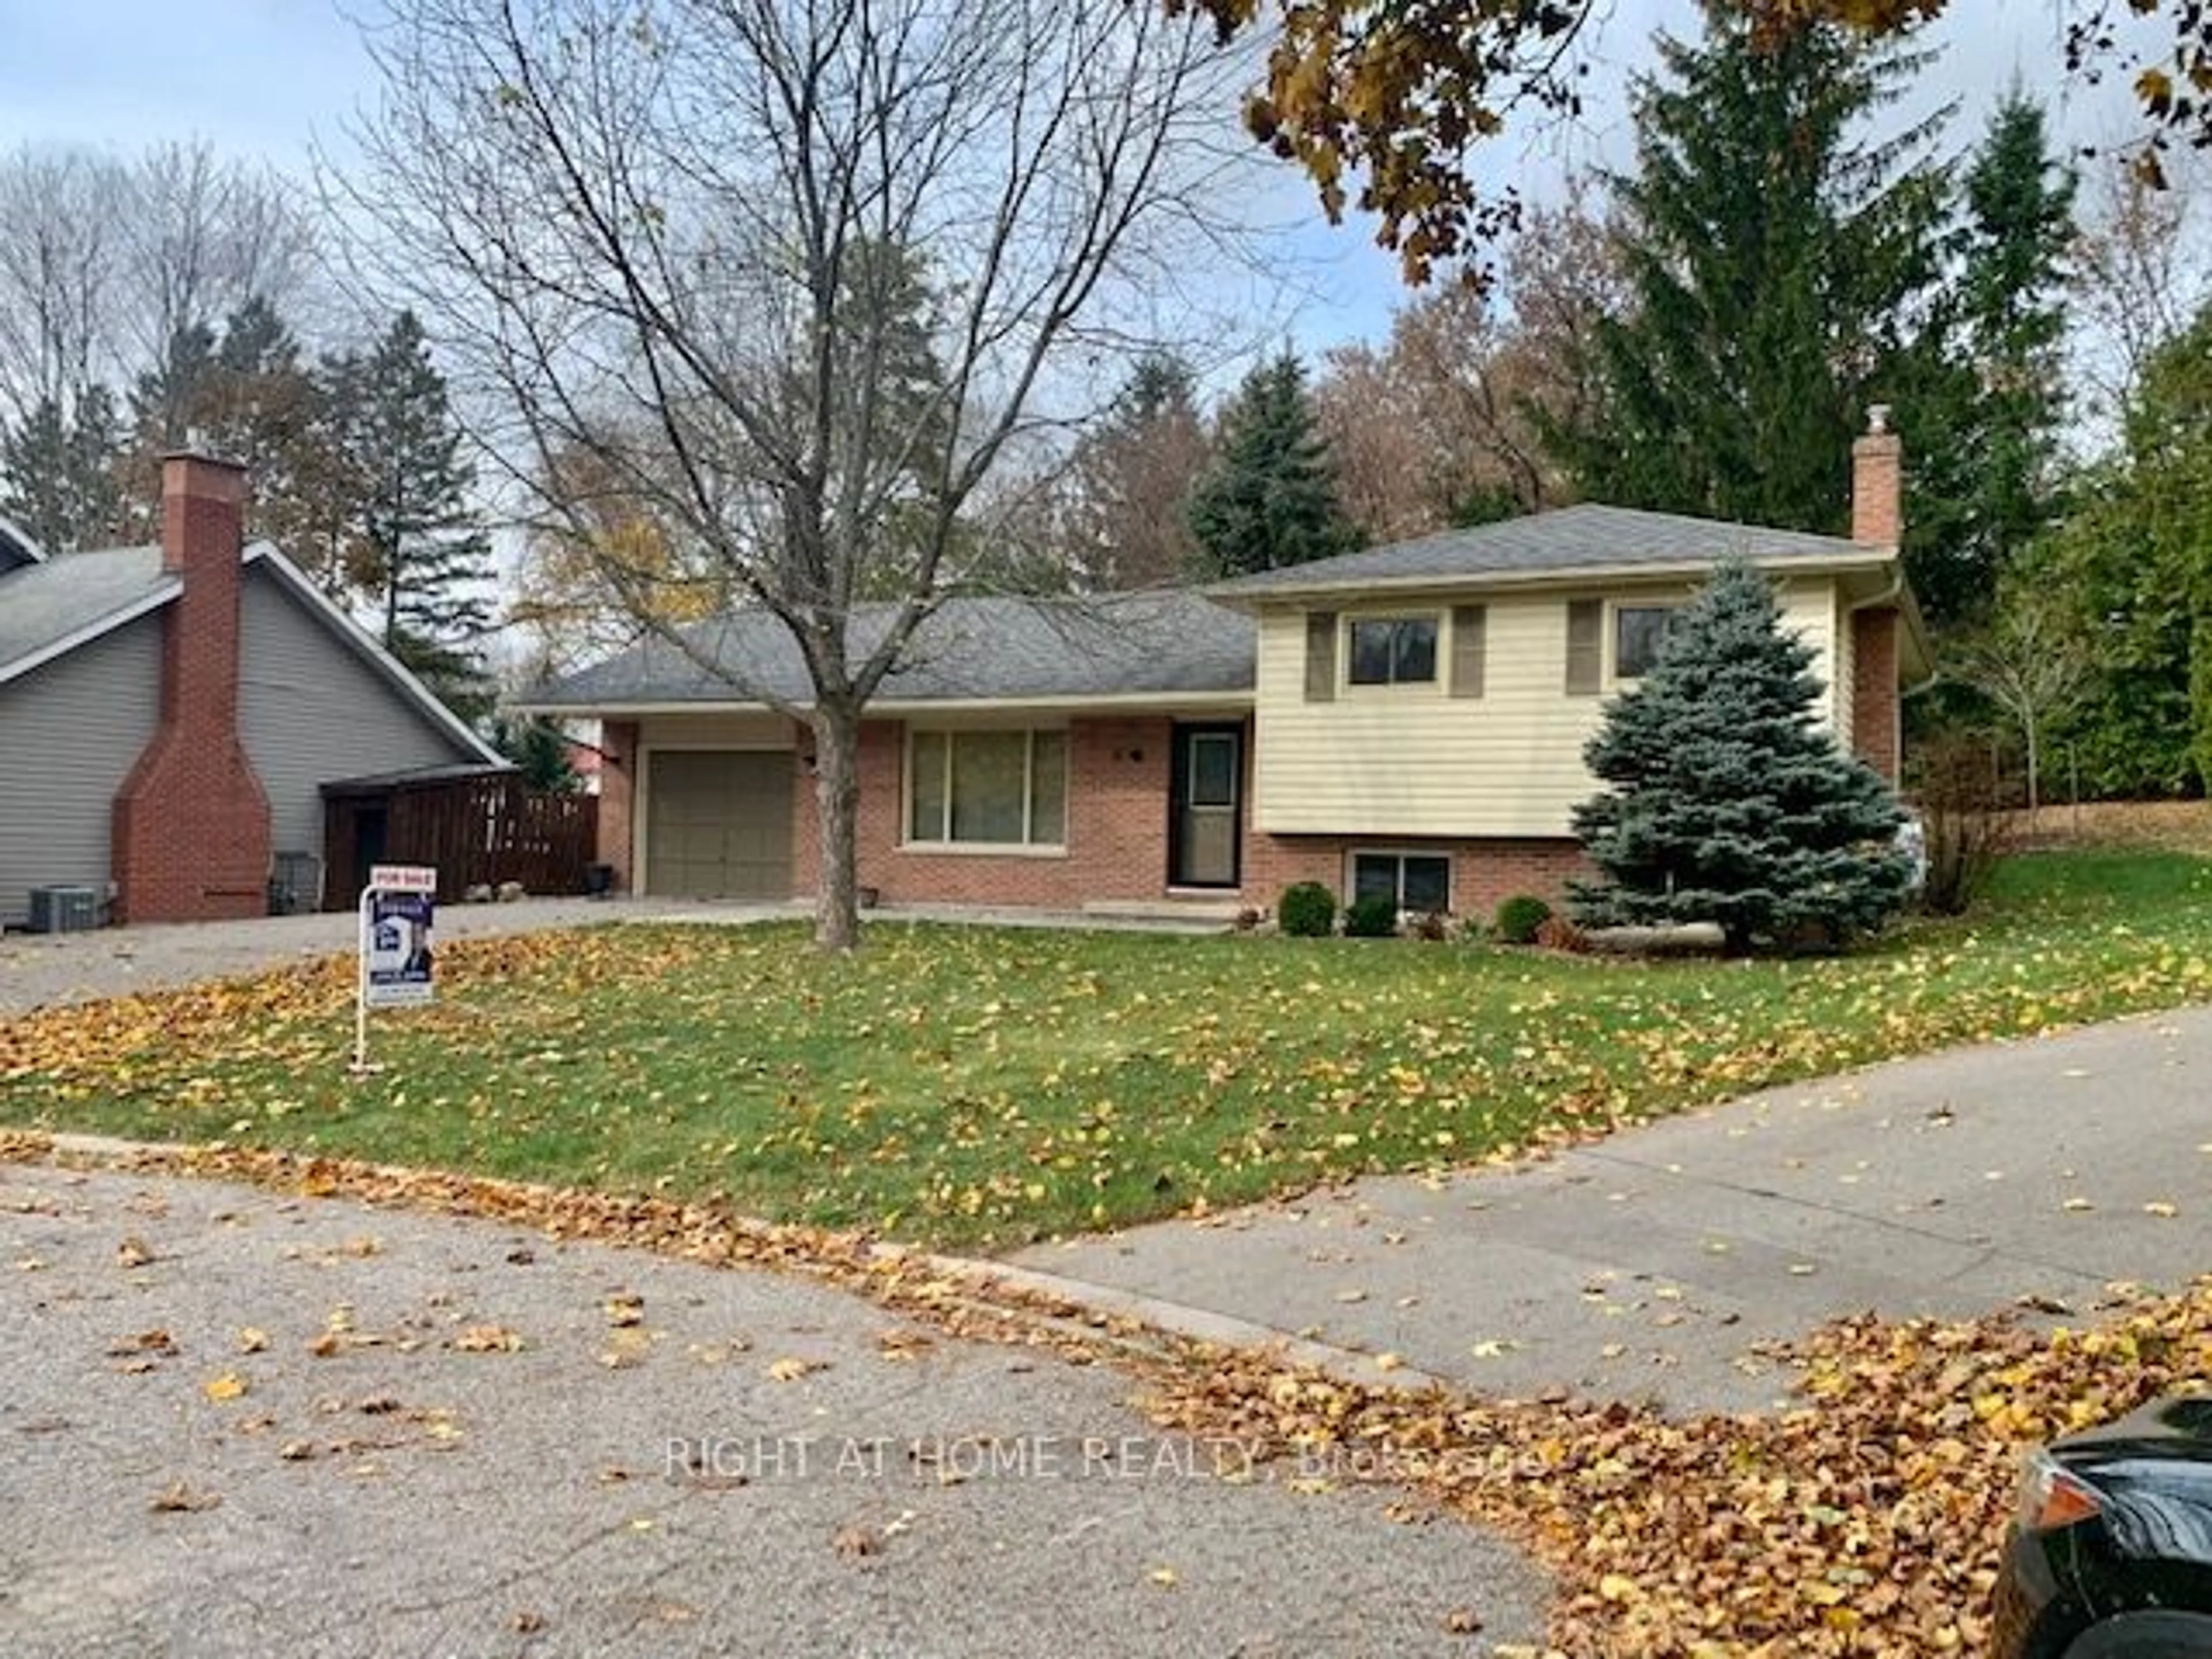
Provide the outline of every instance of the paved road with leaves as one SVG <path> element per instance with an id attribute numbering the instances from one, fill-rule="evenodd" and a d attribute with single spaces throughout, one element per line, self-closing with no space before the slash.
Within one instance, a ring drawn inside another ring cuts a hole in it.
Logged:
<path id="1" fill-rule="evenodd" d="M 1247 1472 L 1234 1444 L 1161 1438 L 1124 1404 L 1129 1377 L 1034 1350 L 963 1340 L 823 1285 L 777 1272 L 705 1267 L 523 1231 L 226 1184 L 0 1164 L 0 1651 L 10 1655 L 599 1655 L 1465 1654 L 1541 1630 L 1541 1578 L 1486 1533 L 1458 1522 L 1407 1525 L 1395 1490 L 1299 1491 L 1292 1465 Z"/>

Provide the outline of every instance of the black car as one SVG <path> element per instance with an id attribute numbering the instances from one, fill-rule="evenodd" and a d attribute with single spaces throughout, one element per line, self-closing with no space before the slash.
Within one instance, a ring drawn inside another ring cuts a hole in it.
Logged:
<path id="1" fill-rule="evenodd" d="M 2212 1395 L 2164 1400 L 2107 1426 L 2055 1442 L 2030 1456 L 1996 1591 L 1993 1656 L 2008 1659 L 2212 1659 Z"/>

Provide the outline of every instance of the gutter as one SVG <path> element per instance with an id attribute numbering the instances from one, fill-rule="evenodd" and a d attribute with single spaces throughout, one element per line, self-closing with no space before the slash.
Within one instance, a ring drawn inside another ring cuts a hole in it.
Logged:
<path id="1" fill-rule="evenodd" d="M 1899 688 L 1900 699 L 1921 695 L 1933 688 L 1941 677 L 1917 605 L 1905 586 L 1900 551 L 1895 556 L 1888 582 L 1884 591 L 1846 605 L 1846 614 L 1855 617 L 1859 611 L 1886 605 L 1896 605 L 1900 615 L 1921 645 L 1921 654 L 1929 665 L 1926 676 L 1917 683 Z"/>

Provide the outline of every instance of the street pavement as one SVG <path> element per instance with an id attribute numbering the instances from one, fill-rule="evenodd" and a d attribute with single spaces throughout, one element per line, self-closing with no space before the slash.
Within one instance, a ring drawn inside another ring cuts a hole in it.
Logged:
<path id="1" fill-rule="evenodd" d="M 1457 1522 L 1391 1516 L 1392 1488 L 1297 1489 L 1294 1468 L 1244 1469 L 1236 1449 L 1157 1437 L 1126 1402 L 1127 1376 L 1024 1349 L 957 1340 L 797 1276 L 689 1264 L 495 1226 L 192 1181 L 0 1164 L 0 1652 L 13 1659 L 141 1656 L 1273 1656 L 1480 1654 L 1541 1634 L 1542 1577 L 1486 1532 Z M 1446 1628 L 1462 1608 L 1481 1620 L 1480 1638 Z"/>
<path id="2" fill-rule="evenodd" d="M 1199 1221 L 1182 1220 L 1034 1248 L 1012 1258 L 1017 1267 L 1079 1283 L 1170 1324 L 1302 1335 L 1310 1346 L 1395 1355 L 1403 1366 L 1490 1394 L 1528 1396 L 1560 1389 L 1595 1397 L 1654 1401 L 1674 1411 L 1760 1409 L 1783 1401 L 1790 1372 L 1765 1350 L 1840 1314 L 1969 1315 L 2009 1308 L 2041 1324 L 2084 1322 L 2116 1280 L 2171 1285 L 2212 1270 L 2212 1010 L 2198 1009 L 1893 1064 L 1668 1119 L 1524 1167 L 1437 1178 L 1376 1178 Z"/>

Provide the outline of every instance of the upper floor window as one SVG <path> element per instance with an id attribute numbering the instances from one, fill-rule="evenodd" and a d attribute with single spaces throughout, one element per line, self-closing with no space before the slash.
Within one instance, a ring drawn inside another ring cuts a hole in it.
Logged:
<path id="1" fill-rule="evenodd" d="M 1351 622 L 1349 682 L 1355 685 L 1433 684 L 1437 678 L 1438 617 L 1431 616 L 1357 618 Z"/>
<path id="2" fill-rule="evenodd" d="M 1614 678 L 1619 680 L 1638 679 L 1647 673 L 1656 662 L 1678 610 L 1673 606 L 1621 606 L 1615 609 Z"/>

